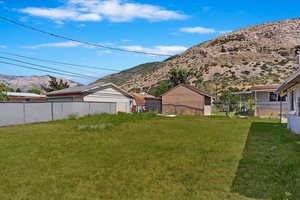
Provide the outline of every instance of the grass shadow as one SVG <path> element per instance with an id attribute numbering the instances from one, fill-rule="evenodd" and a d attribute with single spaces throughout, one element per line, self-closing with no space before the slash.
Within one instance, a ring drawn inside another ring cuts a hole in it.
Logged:
<path id="1" fill-rule="evenodd" d="M 286 200 L 293 199 L 300 199 L 300 144 L 295 143 L 300 140 L 300 136 L 289 132 L 287 129 L 280 124 L 272 123 L 253 122 L 250 128 L 242 159 L 240 160 L 237 172 L 231 188 L 231 191 L 247 197 L 259 199 L 282 199 Z"/>

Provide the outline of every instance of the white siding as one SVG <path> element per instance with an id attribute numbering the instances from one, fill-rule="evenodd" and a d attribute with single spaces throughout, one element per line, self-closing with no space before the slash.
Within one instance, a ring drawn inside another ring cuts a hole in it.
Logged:
<path id="1" fill-rule="evenodd" d="M 300 117 L 295 115 L 289 115 L 288 120 L 288 127 L 291 131 L 295 133 L 300 134 Z"/>
<path id="2" fill-rule="evenodd" d="M 131 99 L 113 88 L 107 88 L 105 89 L 104 89 L 88 95 L 83 98 L 83 101 L 94 102 L 116 102 L 117 104 L 117 112 L 130 112 L 130 105 Z"/>
<path id="3" fill-rule="evenodd" d="M 204 115 L 206 116 L 210 116 L 212 112 L 212 108 L 211 105 L 205 105 L 204 108 Z"/>
<path id="4" fill-rule="evenodd" d="M 294 101 L 295 109 L 293 112 L 291 109 L 291 102 L 290 100 L 291 96 L 291 92 L 288 93 L 289 110 L 288 121 L 288 126 L 290 130 L 296 133 L 300 134 L 300 110 L 299 106 L 300 100 L 300 87 L 294 89 Z"/>

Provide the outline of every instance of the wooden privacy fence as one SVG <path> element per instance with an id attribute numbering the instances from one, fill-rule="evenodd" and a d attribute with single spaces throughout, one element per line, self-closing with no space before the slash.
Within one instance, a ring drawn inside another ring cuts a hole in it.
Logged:
<path id="1" fill-rule="evenodd" d="M 81 116 L 105 113 L 116 114 L 116 103 L 108 102 L 101 103 L 95 102 L 26 102 L 22 103 L 0 102 L 0 126 L 4 126 L 31 123 L 44 122 L 62 119 L 66 119 L 72 115 Z"/>

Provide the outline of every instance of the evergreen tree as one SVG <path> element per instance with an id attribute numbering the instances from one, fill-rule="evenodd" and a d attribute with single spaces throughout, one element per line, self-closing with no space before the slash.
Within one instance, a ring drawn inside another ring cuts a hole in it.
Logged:
<path id="1" fill-rule="evenodd" d="M 203 86 L 204 80 L 202 76 L 198 75 L 196 75 L 196 80 L 193 81 L 193 85 L 194 83 L 195 87 L 200 88 L 204 87 Z"/>
<path id="2" fill-rule="evenodd" d="M 41 94 L 41 90 L 34 88 L 26 91 L 29 93 L 40 94 Z"/>
<path id="3" fill-rule="evenodd" d="M 9 100 L 8 99 L 7 94 L 6 96 L 6 92 L 10 92 L 14 91 L 13 89 L 9 87 L 2 83 L 0 83 L 0 102 L 5 101 Z"/>
<path id="4" fill-rule="evenodd" d="M 193 74 L 192 73 L 187 71 L 188 70 L 180 69 L 172 68 L 168 73 L 168 77 L 169 83 L 170 83 L 172 87 L 176 87 L 177 85 L 182 84 L 187 82 L 189 77 Z"/>
<path id="5" fill-rule="evenodd" d="M 63 82 L 63 80 L 57 81 L 58 80 L 54 77 L 51 77 L 51 80 L 49 81 L 49 85 L 48 87 L 42 86 L 41 86 L 44 91 L 49 92 L 60 90 L 67 88 L 69 88 L 70 87 L 68 83 L 67 82 Z"/>

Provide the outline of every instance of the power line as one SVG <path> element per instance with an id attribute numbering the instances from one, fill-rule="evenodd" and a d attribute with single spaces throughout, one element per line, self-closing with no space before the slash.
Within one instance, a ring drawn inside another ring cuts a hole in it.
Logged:
<path id="1" fill-rule="evenodd" d="M 98 77 L 91 76 L 83 74 L 73 72 L 62 70 L 61 70 L 54 68 L 42 65 L 26 62 L 20 60 L 4 57 L 0 56 L 1 59 L 4 59 L 12 61 L 21 63 L 29 65 L 32 65 L 37 67 L 41 67 L 46 69 L 58 71 L 64 73 L 75 75 L 81 77 L 85 77 L 91 79 L 98 79 Z"/>
<path id="2" fill-rule="evenodd" d="M 121 73 L 126 74 L 124 73 L 136 74 L 140 72 L 142 72 L 145 70 L 140 70 L 133 72 L 127 70 L 131 70 L 131 68 L 123 70 L 121 70 L 106 68 L 101 67 L 101 68 L 95 66 L 83 65 L 76 64 L 59 61 L 52 60 L 41 58 L 31 57 L 23 55 L 13 53 L 2 51 L 0 51 L 0 54 L 4 54 L 27 59 L 38 61 L 49 63 L 64 65 L 77 67 L 80 68 L 87 68 L 99 70 L 103 70 L 112 71 L 116 73 Z"/>
<path id="3" fill-rule="evenodd" d="M 66 73 L 56 72 L 51 71 L 37 68 L 28 66 L 21 65 L 13 63 L 6 62 L 4 61 L 0 61 L 0 63 L 14 66 L 23 68 L 28 69 L 30 69 L 44 72 L 57 74 L 62 75 L 66 76 L 64 75 L 70 76 L 77 77 L 85 79 L 86 79 L 88 78 L 76 76 L 75 75 L 71 75 Z"/>
<path id="4" fill-rule="evenodd" d="M 37 32 L 53 37 L 71 41 L 79 43 L 86 45 L 91 46 L 113 50 L 125 52 L 135 53 L 142 54 L 157 56 L 172 56 L 174 55 L 163 54 L 147 52 L 142 51 L 128 50 L 120 48 L 106 46 L 101 44 L 98 44 L 90 42 L 83 41 L 76 39 L 70 38 L 66 36 L 60 35 L 46 31 L 43 30 L 35 27 L 20 23 L 20 22 L 13 20 L 3 16 L 0 16 L 0 19 L 22 27 L 33 31 Z"/>
<path id="5" fill-rule="evenodd" d="M 81 65 L 77 64 L 69 63 L 58 61 L 46 59 L 31 57 L 18 54 L 12 53 L 1 51 L 0 53 L 3 54 L 14 56 L 22 58 L 24 58 L 32 60 L 44 62 L 49 63 L 65 65 L 77 67 L 83 68 L 87 68 L 100 70 L 104 70 L 116 72 L 120 72 L 122 70 L 112 69 L 108 68 L 100 67 L 85 65 Z"/>

